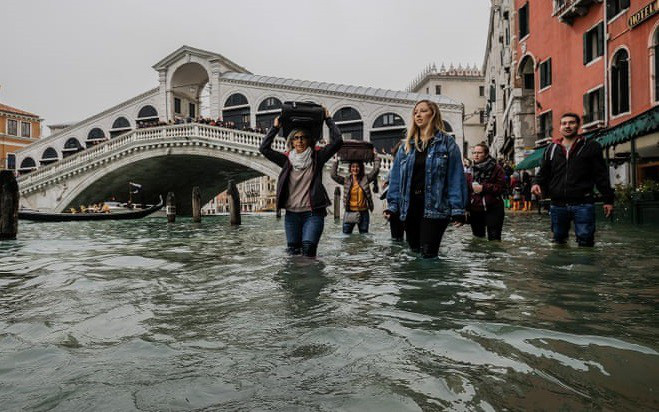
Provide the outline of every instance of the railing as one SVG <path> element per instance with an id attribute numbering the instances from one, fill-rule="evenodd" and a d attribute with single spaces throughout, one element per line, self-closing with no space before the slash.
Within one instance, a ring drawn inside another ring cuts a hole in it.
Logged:
<path id="1" fill-rule="evenodd" d="M 183 124 L 133 130 L 96 146 L 77 153 L 51 164 L 39 168 L 18 178 L 19 185 L 22 189 L 43 181 L 55 178 L 67 172 L 82 168 L 99 159 L 120 151 L 130 145 L 137 143 L 174 140 L 193 138 L 200 138 L 225 144 L 234 148 L 246 149 L 253 152 L 257 152 L 263 138 L 262 134 L 201 124 Z M 382 159 L 381 169 L 385 172 L 389 170 L 393 159 L 390 155 L 380 155 Z M 274 150 L 285 151 L 285 139 L 276 136 L 273 146 Z"/>

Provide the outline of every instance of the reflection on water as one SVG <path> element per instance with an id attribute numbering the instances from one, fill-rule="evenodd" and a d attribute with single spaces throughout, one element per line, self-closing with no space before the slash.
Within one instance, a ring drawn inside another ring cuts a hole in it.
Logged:
<path id="1" fill-rule="evenodd" d="M 598 245 L 593 249 L 551 246 L 545 217 L 530 215 L 509 217 L 502 244 L 471 239 L 467 229 L 449 229 L 438 260 L 420 260 L 402 244 L 390 241 L 384 227 L 376 221 L 374 234 L 346 236 L 328 219 L 318 259 L 290 258 L 284 254 L 282 222 L 271 217 L 245 216 L 243 227 L 229 228 L 225 218 L 211 218 L 198 225 L 183 219 L 172 226 L 157 218 L 133 222 L 97 222 L 62 224 L 21 224 L 18 241 L 0 243 L 0 402 L 2 409 L 71 410 L 252 410 L 462 410 L 591 409 L 642 410 L 659 409 L 657 324 L 659 256 L 658 235 L 650 229 L 604 225 L 598 228 Z"/>

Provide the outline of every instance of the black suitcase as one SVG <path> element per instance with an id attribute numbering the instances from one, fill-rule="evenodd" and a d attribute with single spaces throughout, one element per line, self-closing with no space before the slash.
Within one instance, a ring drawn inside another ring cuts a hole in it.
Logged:
<path id="1" fill-rule="evenodd" d="M 311 137 L 315 140 L 319 140 L 322 135 L 322 130 L 325 113 L 323 107 L 317 104 L 308 102 L 297 102 L 285 101 L 282 106 L 282 111 L 280 121 L 284 136 L 288 136 L 291 131 L 297 129 L 305 129 L 311 133 Z"/>
<path id="2" fill-rule="evenodd" d="M 373 149 L 373 144 L 369 142 L 353 140 L 344 140 L 343 144 L 338 152 L 338 157 L 344 162 L 362 161 L 363 162 L 371 162 L 375 160 L 375 155 Z"/>

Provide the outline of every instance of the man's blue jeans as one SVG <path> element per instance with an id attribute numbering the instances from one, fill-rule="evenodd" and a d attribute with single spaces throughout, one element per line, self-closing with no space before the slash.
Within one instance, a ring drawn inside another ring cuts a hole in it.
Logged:
<path id="1" fill-rule="evenodd" d="M 574 221 L 575 235 L 579 246 L 594 246 L 595 220 L 594 204 L 580 204 L 578 205 L 569 205 L 561 206 L 551 205 L 550 211 L 551 219 L 551 227 L 553 234 L 553 241 L 557 243 L 566 243 L 568 238 L 571 222 Z"/>
<path id="2" fill-rule="evenodd" d="M 359 226 L 358 227 L 359 233 L 368 233 L 370 221 L 370 216 L 368 210 L 360 212 L 360 219 L 358 224 L 352 223 L 344 223 L 342 228 L 344 234 L 351 234 L 353 231 L 355 225 Z"/>
<path id="3" fill-rule="evenodd" d="M 324 228 L 324 215 L 316 214 L 312 212 L 294 212 L 286 211 L 284 223 L 287 240 L 287 251 L 291 254 L 298 254 L 302 253 L 305 256 L 315 256 L 318 244 Z"/>

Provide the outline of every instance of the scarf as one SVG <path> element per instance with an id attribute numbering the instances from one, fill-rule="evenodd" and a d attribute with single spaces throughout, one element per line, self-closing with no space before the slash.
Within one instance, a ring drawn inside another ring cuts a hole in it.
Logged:
<path id="1" fill-rule="evenodd" d="M 479 163 L 475 163 L 473 166 L 473 180 L 481 184 L 487 182 L 491 177 L 493 173 L 496 163 L 493 157 L 489 156 L 485 160 Z"/>
<path id="2" fill-rule="evenodd" d="M 288 157 L 295 171 L 299 171 L 303 170 L 310 166 L 312 159 L 312 148 L 308 146 L 305 151 L 301 153 L 297 153 L 295 150 L 291 150 Z"/>

